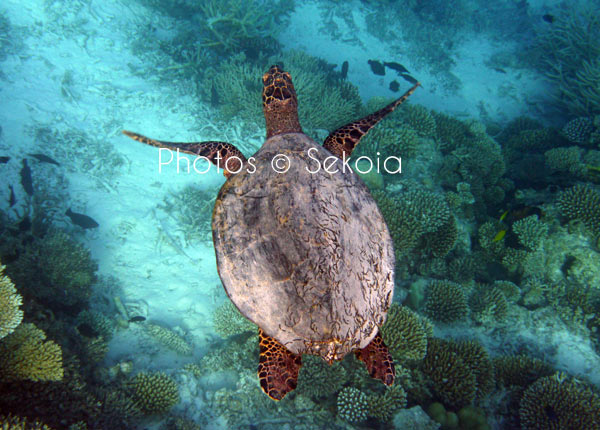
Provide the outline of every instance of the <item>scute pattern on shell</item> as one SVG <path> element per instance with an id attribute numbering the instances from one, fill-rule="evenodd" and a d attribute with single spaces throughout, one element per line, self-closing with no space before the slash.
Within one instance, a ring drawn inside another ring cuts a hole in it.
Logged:
<path id="1" fill-rule="evenodd" d="M 213 212 L 213 234 L 220 276 L 228 296 L 243 314 L 292 352 L 320 355 L 328 361 L 339 359 L 352 350 L 366 347 L 376 334 L 383 323 L 393 295 L 394 255 L 391 238 L 382 216 L 366 187 L 353 172 L 329 174 L 322 169 L 313 175 L 306 168 L 314 169 L 317 165 L 311 156 L 323 161 L 330 153 L 302 133 L 288 133 L 269 138 L 255 157 L 256 173 L 242 172 L 230 178 L 221 189 Z M 276 173 L 270 162 L 276 154 L 283 154 L 290 158 L 290 169 L 284 174 Z M 337 168 L 342 169 L 342 160 L 331 158 Z"/>

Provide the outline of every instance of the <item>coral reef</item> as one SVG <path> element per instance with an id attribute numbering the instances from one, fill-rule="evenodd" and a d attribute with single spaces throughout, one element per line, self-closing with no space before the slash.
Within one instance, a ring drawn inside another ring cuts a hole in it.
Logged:
<path id="1" fill-rule="evenodd" d="M 450 209 L 443 196 L 422 188 L 411 187 L 408 191 L 391 195 L 381 191 L 373 191 L 373 197 L 377 202 L 388 225 L 392 237 L 397 258 L 407 254 L 418 246 L 424 251 L 429 250 L 437 256 L 443 256 L 453 247 L 457 237 L 456 224 Z"/>
<path id="2" fill-rule="evenodd" d="M 427 353 L 420 366 L 421 371 L 430 379 L 434 396 L 446 406 L 455 409 L 459 409 L 464 406 L 468 405 L 475 399 L 477 391 L 477 378 L 471 369 L 460 356 L 450 347 L 450 343 L 437 338 L 430 338 L 428 344 Z"/>
<path id="3" fill-rule="evenodd" d="M 578 144 L 586 144 L 590 140 L 592 133 L 594 129 L 593 123 L 591 119 L 587 117 L 579 117 L 573 119 L 566 123 L 562 130 L 563 135 L 567 138 L 570 142 Z"/>
<path id="4" fill-rule="evenodd" d="M 349 83 L 332 77 L 321 60 L 299 51 L 290 51 L 282 55 L 279 59 L 285 66 L 286 71 L 291 74 L 298 97 L 300 123 L 307 134 L 313 134 L 315 129 L 324 129 L 330 131 L 356 118 L 361 109 L 361 100 L 357 89 Z M 262 115 L 261 98 L 262 84 L 259 77 L 265 72 L 258 67 L 247 63 L 244 58 L 232 58 L 220 66 L 214 78 L 215 89 L 222 101 L 221 110 L 226 120 L 236 115 L 246 122 L 262 125 L 264 120 Z"/>
<path id="5" fill-rule="evenodd" d="M 600 55 L 600 48 L 596 42 L 600 37 L 600 22 L 594 9 L 590 6 L 586 8 L 576 7 L 565 9 L 558 15 L 552 26 L 548 26 L 539 38 L 539 50 L 542 54 L 543 70 L 546 76 L 557 90 L 554 101 L 571 116 L 591 116 L 600 113 L 600 63 L 598 59 Z"/>
<path id="6" fill-rule="evenodd" d="M 508 303 L 505 296 L 500 288 L 487 285 L 479 285 L 471 295 L 469 299 L 469 304 L 472 319 L 477 322 L 483 324 L 492 324 L 502 321 L 506 318 L 508 310 Z"/>
<path id="7" fill-rule="evenodd" d="M 321 357 L 316 356 L 304 355 L 302 359 L 302 366 L 300 369 L 298 380 L 298 392 L 306 395 L 311 398 L 316 399 L 324 398 L 334 394 L 341 388 L 348 379 L 348 375 L 345 369 L 339 361 L 331 365 L 327 364 Z"/>
<path id="8" fill-rule="evenodd" d="M 375 418 L 383 422 L 391 422 L 395 413 L 406 406 L 407 402 L 407 395 L 402 386 L 396 383 L 394 386 L 386 388 L 385 393 L 382 395 L 375 394 L 370 396 L 368 400 L 368 416 Z"/>
<path id="9" fill-rule="evenodd" d="M 246 332 L 257 332 L 257 326 L 242 315 L 231 301 L 227 300 L 221 305 L 215 309 L 213 316 L 213 325 L 216 332 L 221 336 L 225 338 Z"/>
<path id="10" fill-rule="evenodd" d="M 166 347 L 183 355 L 191 355 L 193 349 L 191 345 L 187 343 L 184 339 L 172 330 L 156 324 L 149 323 L 144 326 L 148 334 Z"/>
<path id="11" fill-rule="evenodd" d="M 51 341 L 45 341 L 46 335 L 34 325 L 29 323 L 23 323 L 11 334 L 5 337 L 0 343 L 0 381 L 16 381 L 20 380 L 43 381 L 59 381 L 63 378 L 62 353 L 60 346 Z"/>
<path id="12" fill-rule="evenodd" d="M 140 372 L 128 384 L 132 392 L 136 404 L 145 414 L 165 413 L 179 401 L 179 393 L 177 385 L 174 379 L 162 372 L 152 372 L 154 373 Z"/>
<path id="13" fill-rule="evenodd" d="M 80 306 L 89 300 L 92 290 L 92 285 L 96 280 L 97 263 L 92 259 L 90 251 L 62 231 L 58 230 L 52 230 L 43 237 L 38 238 L 27 246 L 16 262 L 9 266 L 7 270 L 14 282 L 21 286 L 21 294 L 26 294 L 45 301 L 52 309 L 63 310 L 67 307 L 73 307 Z"/>
<path id="14" fill-rule="evenodd" d="M 557 199 L 556 204 L 560 211 L 562 216 L 569 220 L 576 220 L 582 222 L 589 230 L 594 237 L 600 236 L 600 194 L 594 189 L 589 186 L 583 185 L 577 185 L 561 192 Z"/>
<path id="15" fill-rule="evenodd" d="M 567 379 L 566 375 L 558 373 L 554 375 L 541 378 L 526 389 L 521 400 L 519 414 L 523 430 L 536 430 L 540 429 L 557 430 L 600 429 L 600 396 L 584 386 L 578 381 Z"/>
<path id="16" fill-rule="evenodd" d="M 492 360 L 495 371 L 496 382 L 499 386 L 503 386 L 507 388 L 514 387 L 518 387 L 525 388 L 538 379 L 542 377 L 551 375 L 554 372 L 551 366 L 540 360 L 526 355 L 521 354 L 517 355 L 496 357 Z"/>
<path id="17" fill-rule="evenodd" d="M 368 396 L 358 389 L 351 387 L 346 387 L 339 392 L 337 398 L 337 404 L 338 416 L 344 420 L 354 424 L 365 420 L 368 415 L 369 405 Z"/>
<path id="18" fill-rule="evenodd" d="M 427 332 L 417 314 L 407 307 L 396 304 L 393 304 L 388 311 L 386 322 L 381 329 L 381 334 L 392 355 L 395 360 L 420 360 L 425 356 L 427 349 Z"/>
<path id="19" fill-rule="evenodd" d="M 0 415 L 0 429 L 5 430 L 52 430 L 51 428 L 42 423 L 38 421 L 29 421 L 25 418 L 14 416 L 9 414 L 8 416 L 4 416 Z"/>
<path id="20" fill-rule="evenodd" d="M 5 266 L 0 263 L 0 339 L 1 339 L 13 332 L 23 319 L 23 311 L 19 308 L 22 303 L 22 297 L 18 294 L 14 285 L 8 277 L 4 275 Z"/>
<path id="21" fill-rule="evenodd" d="M 469 310 L 467 304 L 467 300 L 464 292 L 460 285 L 450 281 L 444 280 L 440 281 L 434 281 L 429 284 L 427 291 L 427 298 L 425 304 L 425 309 L 428 316 L 437 321 L 447 323 L 463 320 L 467 317 Z"/>

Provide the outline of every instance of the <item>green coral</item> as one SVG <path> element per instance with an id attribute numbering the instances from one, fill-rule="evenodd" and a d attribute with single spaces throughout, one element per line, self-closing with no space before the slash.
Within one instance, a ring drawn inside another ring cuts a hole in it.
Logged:
<path id="1" fill-rule="evenodd" d="M 566 173 L 577 176 L 582 176 L 585 172 L 585 166 L 582 161 L 583 150 L 575 145 L 570 147 L 563 147 L 550 149 L 544 153 L 546 163 L 551 169 L 562 173 Z"/>
<path id="2" fill-rule="evenodd" d="M 242 315 L 231 301 L 228 300 L 215 309 L 213 316 L 213 324 L 216 332 L 224 338 L 246 332 L 257 332 L 257 326 Z"/>
<path id="3" fill-rule="evenodd" d="M 317 129 L 333 130 L 357 117 L 362 103 L 356 87 L 349 83 L 332 77 L 326 68 L 323 61 L 299 51 L 289 51 L 278 58 L 285 66 L 285 70 L 291 74 L 298 97 L 300 124 L 309 135 Z M 262 83 L 260 78 L 265 72 L 256 66 L 246 63 L 243 58 L 232 58 L 221 65 L 212 79 L 217 93 L 222 102 L 221 111 L 227 120 L 236 115 L 248 123 L 263 124 L 263 118 L 261 101 Z"/>
<path id="4" fill-rule="evenodd" d="M 559 430 L 600 429 L 600 396 L 576 381 L 567 379 L 566 375 L 558 373 L 552 376 L 541 378 L 526 389 L 521 399 L 519 413 L 521 424 L 523 430 L 536 430 L 540 429 Z"/>
<path id="5" fill-rule="evenodd" d="M 43 300 L 52 308 L 64 309 L 65 306 L 75 306 L 88 302 L 92 291 L 92 285 L 96 280 L 97 263 L 92 259 L 90 251 L 63 232 L 58 230 L 52 230 L 43 237 L 37 239 L 26 247 L 25 251 L 20 255 L 17 261 L 8 267 L 11 278 L 19 285 L 23 292 Z"/>
<path id="6" fill-rule="evenodd" d="M 540 36 L 539 47 L 542 54 L 543 71 L 556 89 L 555 102 L 572 116 L 592 116 L 600 113 L 600 47 L 597 42 L 600 38 L 600 21 L 597 15 L 597 11 L 591 7 L 586 8 L 574 7 L 564 13 L 557 15 L 553 25 L 548 27 L 545 33 Z"/>
<path id="7" fill-rule="evenodd" d="M 551 375 L 553 371 L 552 367 L 546 363 L 540 360 L 523 354 L 517 355 L 495 357 L 492 361 L 495 371 L 496 384 L 507 388 L 516 387 L 525 388 L 538 379 L 542 377 Z"/>
<path id="8" fill-rule="evenodd" d="M 428 109 L 423 106 L 408 103 L 410 104 L 403 104 L 401 109 L 402 121 L 408 125 L 412 129 L 420 136 L 430 138 L 435 137 L 437 132 L 437 125 L 433 115 L 432 115 Z"/>
<path id="9" fill-rule="evenodd" d="M 425 304 L 425 309 L 428 316 L 435 320 L 440 322 L 449 323 L 464 320 L 468 314 L 467 300 L 464 292 L 460 285 L 448 280 L 442 280 L 440 281 L 434 281 L 429 284 L 427 291 L 427 298 Z"/>
<path id="10" fill-rule="evenodd" d="M 457 342 L 447 342 L 445 346 L 458 355 L 469 368 L 475 377 L 476 387 L 476 398 L 482 399 L 491 392 L 495 384 L 493 363 L 484 347 L 476 341 L 461 341 Z"/>
<path id="11" fill-rule="evenodd" d="M 26 418 L 19 417 L 9 414 L 8 416 L 0 415 L 0 429 L 5 430 L 51 430 L 51 428 L 42 423 L 38 421 L 30 421 Z"/>
<path id="12" fill-rule="evenodd" d="M 368 410 L 367 415 L 375 418 L 383 422 L 391 422 L 396 412 L 405 407 L 407 403 L 407 395 L 403 388 L 397 383 L 394 386 L 388 387 L 383 395 L 377 394 L 369 396 L 368 403 Z"/>
<path id="13" fill-rule="evenodd" d="M 417 134 L 412 128 L 396 121 L 384 121 L 380 124 L 371 130 L 362 138 L 358 147 L 358 155 L 364 155 L 374 162 L 379 158 L 381 165 L 380 171 L 386 172 L 382 163 L 389 157 L 396 157 L 404 159 L 417 155 L 419 142 Z M 392 163 L 393 159 L 389 160 L 387 169 L 394 171 L 398 168 L 397 163 Z"/>
<path id="14" fill-rule="evenodd" d="M 12 333 L 0 341 L 0 380 L 7 381 L 29 380 L 34 381 L 59 381 L 63 379 L 62 354 L 61 347 L 52 341 L 45 341 L 46 337 L 45 333 L 34 325 L 29 323 L 23 323 Z"/>
<path id="15" fill-rule="evenodd" d="M 348 375 L 341 362 L 334 363 L 331 365 L 327 364 L 321 357 L 308 355 L 304 355 L 298 378 L 298 392 L 306 395 L 314 399 L 324 398 L 332 395 L 338 391 L 348 379 Z"/>
<path id="16" fill-rule="evenodd" d="M 600 236 L 600 194 L 594 189 L 589 186 L 583 185 L 577 185 L 561 192 L 558 197 L 556 203 L 562 216 L 569 220 L 577 220 L 583 223 L 589 229 L 593 236 L 597 237 Z"/>
<path id="17" fill-rule="evenodd" d="M 502 291 L 498 288 L 487 285 L 479 285 L 472 294 L 469 299 L 469 304 L 472 318 L 479 323 L 484 324 L 495 322 L 502 321 L 506 318 L 508 310 L 508 303 L 505 296 Z"/>
<path id="18" fill-rule="evenodd" d="M 382 191 L 374 191 L 373 195 L 389 227 L 397 257 L 407 254 L 421 244 L 423 250 L 430 250 L 437 256 L 445 255 L 454 245 L 457 236 L 455 221 L 445 200 L 444 196 L 418 187 L 392 196 Z"/>
<path id="19" fill-rule="evenodd" d="M 344 420 L 351 423 L 357 423 L 363 421 L 367 418 L 369 409 L 369 399 L 367 395 L 356 388 L 350 387 L 346 387 L 339 392 L 337 398 L 337 404 L 338 416 Z"/>
<path id="20" fill-rule="evenodd" d="M 388 312 L 386 321 L 381 330 L 381 334 L 390 352 L 395 360 L 420 360 L 425 356 L 427 349 L 427 332 L 422 323 L 418 315 L 407 307 L 396 304 L 392 304 Z"/>
<path id="21" fill-rule="evenodd" d="M 128 384 L 130 388 L 136 404 L 144 413 L 149 415 L 157 413 L 161 414 L 166 412 L 179 402 L 179 391 L 175 380 L 163 372 L 140 372 Z"/>
<path id="22" fill-rule="evenodd" d="M 477 380 L 475 375 L 459 354 L 452 350 L 449 343 L 440 339 L 432 338 L 429 342 L 426 356 L 421 363 L 421 371 L 430 379 L 434 396 L 446 406 L 455 409 L 459 409 L 464 406 L 469 405 L 475 398 L 477 391 Z"/>
<path id="23" fill-rule="evenodd" d="M 148 334 L 168 348 L 183 355 L 191 355 L 192 351 L 192 346 L 185 341 L 186 340 L 170 329 L 155 324 L 149 323 L 144 326 Z"/>
<path id="24" fill-rule="evenodd" d="M 537 249 L 548 233 L 548 225 L 538 219 L 538 215 L 533 215 L 514 222 L 512 226 L 512 230 L 516 234 L 519 241 L 527 250 L 532 251 Z"/>
<path id="25" fill-rule="evenodd" d="M 21 323 L 23 316 L 23 312 L 20 308 L 22 301 L 22 297 L 18 294 L 16 289 L 10 278 L 4 275 L 5 266 L 0 264 L 0 339 L 1 339 L 13 332 L 17 326 Z"/>

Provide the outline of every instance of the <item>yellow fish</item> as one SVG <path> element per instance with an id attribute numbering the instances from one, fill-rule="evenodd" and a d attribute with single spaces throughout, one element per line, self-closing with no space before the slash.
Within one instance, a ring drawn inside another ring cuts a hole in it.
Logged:
<path id="1" fill-rule="evenodd" d="M 495 235 L 495 236 L 492 241 L 493 242 L 497 242 L 503 239 L 504 238 L 507 231 L 508 230 L 504 229 L 500 231 Z"/>
<path id="2" fill-rule="evenodd" d="M 587 165 L 586 166 L 588 169 L 589 170 L 595 173 L 600 173 L 600 167 L 597 166 Z"/>
<path id="3" fill-rule="evenodd" d="M 509 212 L 509 210 L 507 210 L 500 216 L 499 220 L 502 221 L 505 219 Z"/>

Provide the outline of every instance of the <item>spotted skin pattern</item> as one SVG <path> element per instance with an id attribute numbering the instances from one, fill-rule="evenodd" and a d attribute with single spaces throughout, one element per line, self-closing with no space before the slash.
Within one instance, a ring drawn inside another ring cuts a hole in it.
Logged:
<path id="1" fill-rule="evenodd" d="M 179 149 L 180 152 L 205 157 L 219 168 L 223 170 L 225 176 L 228 177 L 240 171 L 243 164 L 247 161 L 245 156 L 233 145 L 225 142 L 213 141 L 183 143 L 162 141 L 151 139 L 147 137 L 124 129 L 123 134 L 139 142 L 155 147 L 169 149 L 175 151 Z"/>
<path id="2" fill-rule="evenodd" d="M 263 110 L 266 122 L 267 134 L 267 139 L 278 134 L 298 132 L 296 133 L 302 133 L 302 129 L 298 117 L 298 104 L 297 97 L 290 74 L 282 70 L 278 64 L 270 67 L 269 71 L 263 75 L 263 91 L 262 95 L 263 105 Z"/>
<path id="3" fill-rule="evenodd" d="M 381 380 L 385 385 L 389 386 L 393 385 L 395 377 L 395 369 L 392 357 L 379 332 L 365 348 L 355 351 L 355 355 L 357 359 L 365 363 L 370 376 L 375 379 Z"/>
<path id="4" fill-rule="evenodd" d="M 258 376 L 262 390 L 273 400 L 281 400 L 289 392 L 296 388 L 299 371 L 302 363 L 301 355 L 295 354 L 289 351 L 281 344 L 271 337 L 267 336 L 262 329 L 259 329 L 259 347 L 260 351 L 258 371 Z"/>
<path id="5" fill-rule="evenodd" d="M 416 90 L 420 83 L 418 82 L 399 98 L 381 109 L 357 121 L 345 125 L 336 130 L 329 135 L 324 142 L 323 146 L 334 155 L 341 159 L 345 158 L 349 158 L 353 150 L 359 142 L 359 141 L 367 132 L 387 115 L 392 112 L 401 104 Z"/>

